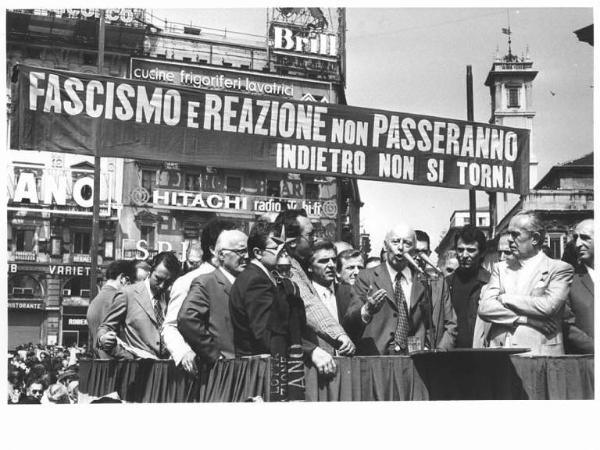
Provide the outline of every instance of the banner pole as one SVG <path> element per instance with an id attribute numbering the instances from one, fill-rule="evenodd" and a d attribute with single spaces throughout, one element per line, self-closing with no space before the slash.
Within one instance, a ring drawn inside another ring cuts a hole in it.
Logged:
<path id="1" fill-rule="evenodd" d="M 100 164 L 99 147 L 103 142 L 101 122 L 100 120 L 96 129 L 96 144 L 94 160 L 94 177 L 93 200 L 92 227 L 91 245 L 90 252 L 91 260 L 90 283 L 90 299 L 92 299 L 97 295 L 98 263 L 99 229 L 100 189 Z M 105 29 L 105 9 L 100 9 L 98 40 L 98 60 L 97 64 L 98 70 L 98 74 L 102 75 L 104 63 Z"/>
<path id="2" fill-rule="evenodd" d="M 467 65 L 466 81 L 467 99 L 467 121 L 474 122 L 473 94 L 472 65 Z M 470 221 L 469 223 L 473 226 L 477 226 L 476 221 L 476 189 L 469 189 L 469 215 Z"/>

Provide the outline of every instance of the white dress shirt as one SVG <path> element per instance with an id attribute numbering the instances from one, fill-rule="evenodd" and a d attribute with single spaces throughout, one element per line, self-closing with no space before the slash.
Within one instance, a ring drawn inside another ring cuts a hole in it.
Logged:
<path id="1" fill-rule="evenodd" d="M 411 296 L 412 286 L 412 273 L 409 267 L 407 265 L 401 272 L 403 276 L 400 281 L 400 284 L 403 291 L 407 306 L 407 309 L 410 309 Z M 393 287 L 395 287 L 396 278 L 397 272 L 394 268 L 390 266 L 386 260 L 385 264 L 389 273 Z M 390 294 L 394 295 L 394 292 L 390 293 Z"/>
<path id="2" fill-rule="evenodd" d="M 585 264 L 584 265 L 593 282 L 595 274 L 595 273 L 594 269 L 589 266 Z"/>
<path id="3" fill-rule="evenodd" d="M 311 281 L 317 293 L 324 304 L 333 317 L 339 322 L 337 307 L 336 297 L 332 290 L 333 284 L 329 287 L 325 287 L 313 281 Z"/>

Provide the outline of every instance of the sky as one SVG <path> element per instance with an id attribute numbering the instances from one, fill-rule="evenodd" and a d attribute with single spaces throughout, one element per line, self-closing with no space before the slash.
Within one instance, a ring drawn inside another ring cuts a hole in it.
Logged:
<path id="1" fill-rule="evenodd" d="M 472 65 L 474 97 L 474 121 L 487 123 L 491 116 L 490 93 L 484 82 L 498 50 L 501 56 L 507 53 L 507 36 L 500 31 L 509 25 L 512 31 L 512 52 L 522 56 L 528 48 L 534 69 L 540 71 L 533 83 L 533 108 L 535 112 L 531 148 L 539 160 L 539 179 L 554 165 L 571 160 L 593 151 L 593 47 L 578 41 L 573 31 L 593 23 L 593 8 L 497 8 L 347 8 L 347 78 L 346 95 L 348 105 L 466 120 L 466 65 Z M 448 227 L 451 214 L 458 209 L 468 209 L 468 191 L 362 180 L 358 184 L 364 205 L 361 211 L 361 228 L 371 234 L 373 253 L 378 253 L 387 228 L 402 220 L 429 233 L 434 249 Z M 234 9 L 177 10 L 153 9 L 155 15 L 171 21 L 263 35 L 266 29 L 266 8 Z M 488 208 L 488 196 L 484 193 L 477 193 L 477 208 Z"/>

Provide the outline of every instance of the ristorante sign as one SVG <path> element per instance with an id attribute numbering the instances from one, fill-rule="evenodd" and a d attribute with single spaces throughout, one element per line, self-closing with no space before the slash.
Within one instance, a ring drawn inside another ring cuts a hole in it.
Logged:
<path id="1" fill-rule="evenodd" d="M 126 157 L 164 161 L 166 153 L 170 161 L 252 170 L 306 173 L 445 187 L 523 193 L 528 192 L 529 131 L 486 124 L 427 116 L 337 105 L 318 104 L 243 94 L 226 93 L 121 79 L 22 66 L 19 71 L 16 121 L 12 123 L 12 146 L 21 149 L 58 151 L 112 157 Z"/>

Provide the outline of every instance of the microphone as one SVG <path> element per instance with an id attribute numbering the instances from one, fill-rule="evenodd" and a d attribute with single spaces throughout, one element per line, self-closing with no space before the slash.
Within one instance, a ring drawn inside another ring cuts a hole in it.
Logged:
<path id="1" fill-rule="evenodd" d="M 412 268 L 422 275 L 425 275 L 424 271 L 419 266 L 414 259 L 409 253 L 404 253 L 402 256 Z"/>
<path id="2" fill-rule="evenodd" d="M 432 268 L 433 268 L 435 272 L 439 275 L 443 275 L 442 271 L 435 265 L 432 262 L 428 257 L 428 256 L 422 253 L 420 253 L 416 255 L 418 259 L 419 259 Z"/>

